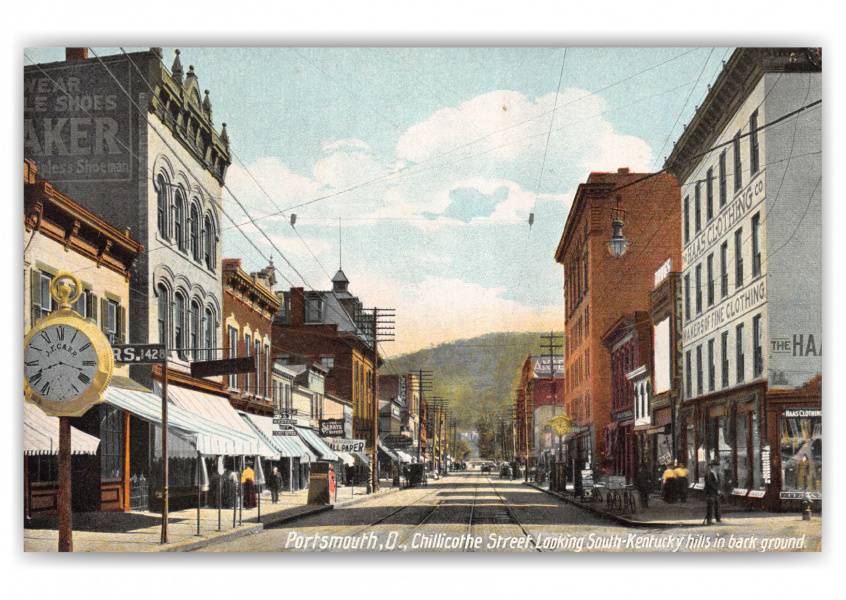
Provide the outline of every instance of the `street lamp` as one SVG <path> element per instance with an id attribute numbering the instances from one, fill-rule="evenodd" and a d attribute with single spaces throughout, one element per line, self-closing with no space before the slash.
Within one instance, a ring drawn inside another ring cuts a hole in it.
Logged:
<path id="1" fill-rule="evenodd" d="M 625 210 L 617 208 L 612 208 L 612 238 L 607 244 L 610 253 L 616 258 L 620 258 L 626 253 L 629 243 L 627 239 L 623 235 L 622 231 L 624 224 Z M 619 204 L 619 196 L 618 201 Z"/>

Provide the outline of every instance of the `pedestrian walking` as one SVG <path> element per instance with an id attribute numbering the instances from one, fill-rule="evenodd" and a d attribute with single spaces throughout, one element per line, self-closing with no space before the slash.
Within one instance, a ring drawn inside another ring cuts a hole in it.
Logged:
<path id="1" fill-rule="evenodd" d="M 719 466 L 719 461 L 711 461 L 709 471 L 705 478 L 705 492 L 707 508 L 706 519 L 708 525 L 712 525 L 712 518 L 715 518 L 717 523 L 721 523 L 721 495 L 719 479 L 717 474 Z"/>
<path id="2" fill-rule="evenodd" d="M 689 481 L 688 483 L 688 471 L 683 464 L 679 465 L 678 461 L 675 461 L 676 467 L 674 471 L 676 484 L 677 498 L 682 502 L 687 502 Z"/>
<path id="3" fill-rule="evenodd" d="M 244 508 L 251 509 L 257 507 L 257 496 L 255 482 L 255 472 L 249 465 L 243 472 L 241 476 L 241 481 L 244 485 Z"/>
<path id="4" fill-rule="evenodd" d="M 275 504 L 278 502 L 280 489 L 281 489 L 281 474 L 279 473 L 278 468 L 274 466 L 269 481 L 272 500 L 272 503 Z"/>
<path id="5" fill-rule="evenodd" d="M 668 463 L 663 474 L 663 487 L 662 491 L 664 502 L 671 503 L 675 502 L 676 494 L 675 470 L 673 466 Z"/>

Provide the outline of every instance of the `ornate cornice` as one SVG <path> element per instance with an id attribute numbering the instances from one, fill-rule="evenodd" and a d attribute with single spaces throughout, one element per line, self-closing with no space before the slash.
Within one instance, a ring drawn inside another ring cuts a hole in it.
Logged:
<path id="1" fill-rule="evenodd" d="M 675 145 L 664 166 L 681 184 L 688 178 L 698 163 L 696 157 L 713 145 L 720 134 L 765 73 L 776 72 L 821 72 L 821 50 L 810 48 L 739 48 L 734 52 L 701 105 Z"/>

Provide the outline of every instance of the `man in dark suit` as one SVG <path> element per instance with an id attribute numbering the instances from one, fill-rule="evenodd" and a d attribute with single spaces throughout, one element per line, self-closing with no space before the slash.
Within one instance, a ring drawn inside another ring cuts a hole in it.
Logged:
<path id="1" fill-rule="evenodd" d="M 720 498 L 721 494 L 720 490 L 719 479 L 717 473 L 719 466 L 719 462 L 715 461 L 710 464 L 709 471 L 705 478 L 705 492 L 707 508 L 707 513 L 706 517 L 708 526 L 712 524 L 712 517 L 715 518 L 717 523 L 721 522 Z"/>

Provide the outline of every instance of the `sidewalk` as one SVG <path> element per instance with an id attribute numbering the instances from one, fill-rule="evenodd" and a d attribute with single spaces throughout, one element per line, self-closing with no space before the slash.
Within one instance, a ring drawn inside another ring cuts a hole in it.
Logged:
<path id="1" fill-rule="evenodd" d="M 308 491 L 281 493 L 277 504 L 272 504 L 270 491 L 264 491 L 261 496 L 261 519 L 258 519 L 258 508 L 242 510 L 239 523 L 237 512 L 233 528 L 233 508 L 222 509 L 220 513 L 220 531 L 218 531 L 218 508 L 200 508 L 200 536 L 197 535 L 197 508 L 168 512 L 168 544 L 161 544 L 161 514 L 148 512 L 113 513 L 103 512 L 75 513 L 73 517 L 73 548 L 75 552 L 162 552 L 191 550 L 224 540 L 261 532 L 265 526 L 296 520 L 343 506 L 349 506 L 371 498 L 392 494 L 400 489 L 383 484 L 381 491 L 367 496 L 365 486 L 338 488 L 337 502 L 331 505 L 307 506 Z M 24 530 L 24 552 L 56 552 L 58 545 L 58 516 L 36 518 Z"/>
<path id="2" fill-rule="evenodd" d="M 671 528 L 702 526 L 706 515 L 706 501 L 699 499 L 689 498 L 687 502 L 665 503 L 658 494 L 650 495 L 648 508 L 644 508 L 640 497 L 636 494 L 637 513 L 627 514 L 619 510 L 608 509 L 605 504 L 594 502 L 581 502 L 573 495 L 571 486 L 567 493 L 549 491 L 548 484 L 538 485 L 532 481 L 525 484 L 599 516 L 628 527 Z M 739 524 L 747 520 L 772 519 L 794 521 L 802 518 L 794 513 L 774 513 L 763 511 L 754 511 L 740 507 L 722 504 L 723 523 Z M 813 520 L 819 522 L 821 516 L 815 513 Z"/>

